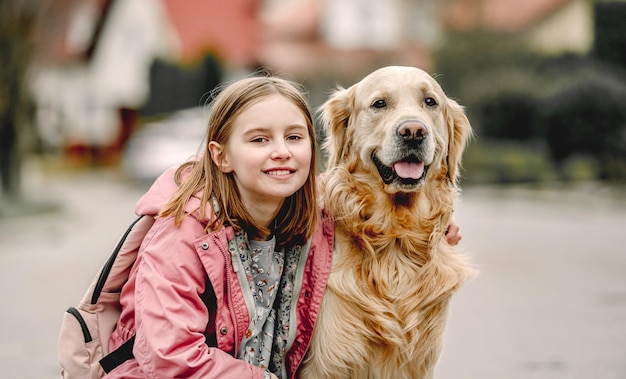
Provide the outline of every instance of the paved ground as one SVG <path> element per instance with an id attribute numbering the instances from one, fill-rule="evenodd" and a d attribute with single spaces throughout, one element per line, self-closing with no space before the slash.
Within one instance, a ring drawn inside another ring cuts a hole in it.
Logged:
<path id="1" fill-rule="evenodd" d="M 611 190 L 592 186 L 576 190 L 527 191 L 518 189 L 466 188 L 457 216 L 464 235 L 462 247 L 470 253 L 482 275 L 466 285 L 454 299 L 446 337 L 446 345 L 437 371 L 439 379 L 549 379 L 553 378 L 608 379 L 626 378 L 626 250 L 624 244 L 626 229 L 626 202 Z M 8 204 L 1 205 L 4 213 L 0 220 L 0 301 L 0 377 L 8 379 L 43 379 L 59 377 L 56 359 L 56 340 L 62 316 L 66 308 L 79 300 L 91 278 L 105 260 L 116 239 L 133 217 L 132 209 L 142 190 L 123 181 L 113 172 L 65 173 L 52 177 L 39 174 L 29 176 L 26 193 L 42 207 L 51 202 L 60 208 L 47 212 L 21 216 L 7 214 Z"/>
<path id="2" fill-rule="evenodd" d="M 439 366 L 439 378 L 470 379 L 611 379 L 626 378 L 626 251 L 624 244 L 626 229 L 626 204 L 607 189 L 591 188 L 573 192 L 563 191 L 532 192 L 511 190 L 501 191 L 484 189 L 466 190 L 458 215 L 464 236 L 463 245 L 470 251 L 482 274 L 476 280 L 465 286 L 454 300 L 444 353 Z"/>

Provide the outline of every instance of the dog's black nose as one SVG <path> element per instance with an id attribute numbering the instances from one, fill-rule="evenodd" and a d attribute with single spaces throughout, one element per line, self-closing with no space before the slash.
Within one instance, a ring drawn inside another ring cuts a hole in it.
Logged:
<path id="1" fill-rule="evenodd" d="M 426 137 L 428 133 L 426 127 L 422 123 L 418 122 L 405 122 L 399 126 L 397 132 L 399 136 L 404 140 L 408 142 L 422 142 Z"/>

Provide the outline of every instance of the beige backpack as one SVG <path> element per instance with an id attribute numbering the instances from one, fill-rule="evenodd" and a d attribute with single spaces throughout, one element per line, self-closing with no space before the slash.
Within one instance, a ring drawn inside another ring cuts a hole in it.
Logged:
<path id="1" fill-rule="evenodd" d="M 140 216 L 128 228 L 122 236 L 104 266 L 94 278 L 86 293 L 77 307 L 70 307 L 64 315 L 58 342 L 58 357 L 61 368 L 61 378 L 68 379 L 89 379 L 100 378 L 116 367 L 133 357 L 132 352 L 134 337 L 113 352 L 109 352 L 108 347 L 109 339 L 120 316 L 121 308 L 119 301 L 121 289 L 128 279 L 130 271 L 136 259 L 139 248 L 146 234 L 154 222 L 154 218 L 149 216 Z"/>

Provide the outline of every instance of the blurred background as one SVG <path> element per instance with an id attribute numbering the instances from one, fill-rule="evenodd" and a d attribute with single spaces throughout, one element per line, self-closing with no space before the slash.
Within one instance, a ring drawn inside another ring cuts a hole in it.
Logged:
<path id="1" fill-rule="evenodd" d="M 56 378 L 56 338 L 63 310 L 77 302 L 132 216 L 133 205 L 157 174 L 199 152 L 212 91 L 219 85 L 264 69 L 304 84 L 312 107 L 320 106 L 337 84 L 347 87 L 375 69 L 387 65 L 418 66 L 435 76 L 448 95 L 464 105 L 476 134 L 465 155 L 462 183 L 464 190 L 457 215 L 464 237 L 462 244 L 482 274 L 463 288 L 454 301 L 445 349 L 438 370 L 440 378 L 626 378 L 626 250 L 623 239 L 626 216 L 626 1 L 558 0 L 22 0 L 0 0 L 0 281 L 3 310 L 0 314 L 0 359 L 4 378 Z"/>

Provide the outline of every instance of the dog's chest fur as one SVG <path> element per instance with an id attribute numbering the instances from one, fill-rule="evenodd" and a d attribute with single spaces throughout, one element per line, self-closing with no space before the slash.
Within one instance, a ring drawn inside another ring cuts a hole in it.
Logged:
<path id="1" fill-rule="evenodd" d="M 420 193 L 392 196 L 378 192 L 367 183 L 342 179 L 336 187 L 331 177 L 326 188 L 328 198 L 340 199 L 326 209 L 335 217 L 335 252 L 332 271 L 327 288 L 330 306 L 325 307 L 322 323 L 329 318 L 351 320 L 346 324 L 333 325 L 330 329 L 348 339 L 334 339 L 338 346 L 327 346 L 342 357 L 335 357 L 350 367 L 345 373 L 347 378 L 428 378 L 441 349 L 441 336 L 447 313 L 447 306 L 450 296 L 463 283 L 466 273 L 466 265 L 458 257 L 452 247 L 443 242 L 443 236 L 451 215 L 454 193 L 447 193 L 439 188 L 429 188 L 437 183 L 427 184 Z M 433 205 L 433 199 L 426 196 L 427 191 L 437 192 L 439 197 L 436 201 L 450 204 L 450 206 Z M 357 351 L 345 352 L 359 345 Z M 348 212 L 349 207 L 360 212 Z"/>

